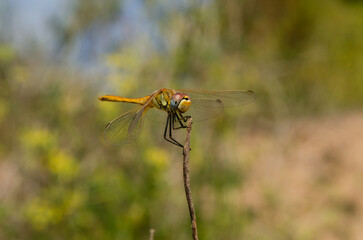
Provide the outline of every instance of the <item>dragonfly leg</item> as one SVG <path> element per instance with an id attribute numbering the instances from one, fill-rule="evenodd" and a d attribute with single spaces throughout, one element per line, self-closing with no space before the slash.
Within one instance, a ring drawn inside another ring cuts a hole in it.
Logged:
<path id="1" fill-rule="evenodd" d="M 171 131 L 172 125 L 172 115 L 170 114 L 168 114 L 167 121 L 164 132 L 164 139 L 169 142 L 175 145 L 183 148 L 183 145 L 178 142 L 174 139 L 173 139 Z M 167 138 L 167 133 L 169 127 L 169 137 L 170 139 Z"/>
<path id="2" fill-rule="evenodd" d="M 182 117 L 184 122 L 187 122 L 190 117 L 191 119 L 191 116 L 187 115 L 188 116 L 184 116 L 180 113 L 181 118 Z"/>
<path id="3" fill-rule="evenodd" d="M 167 130 L 168 128 L 170 115 L 168 115 L 166 124 L 164 132 L 164 139 L 167 140 L 169 140 L 166 138 Z"/>
<path id="4" fill-rule="evenodd" d="M 179 146 L 183 148 L 184 146 L 177 141 L 172 137 L 172 132 L 175 119 L 175 115 L 171 115 L 169 130 L 169 138 L 175 142 L 175 145 Z"/>
<path id="5" fill-rule="evenodd" d="M 182 114 L 180 113 L 179 112 L 180 116 L 179 118 L 178 113 L 176 113 L 174 114 L 173 129 L 176 130 L 181 128 L 185 128 L 188 127 L 184 124 L 183 123 L 182 121 L 184 121 L 184 123 L 186 122 L 185 118 Z M 174 123 L 178 121 L 180 125 L 179 127 L 175 127 L 174 124 Z M 186 118 L 187 120 L 189 117 Z"/>
<path id="6" fill-rule="evenodd" d="M 172 120 L 171 118 L 172 122 L 172 126 L 173 130 L 179 129 L 182 128 L 187 128 L 187 126 L 183 124 L 181 120 L 177 114 L 176 112 L 173 116 Z M 181 126 L 176 128 L 174 127 L 174 123 L 176 122 L 178 121 Z M 188 119 L 191 117 L 189 116 L 184 117 L 180 112 L 181 117 L 183 120 Z M 188 149 L 191 150 L 191 148 Z M 171 130 L 171 125 L 170 128 Z"/>

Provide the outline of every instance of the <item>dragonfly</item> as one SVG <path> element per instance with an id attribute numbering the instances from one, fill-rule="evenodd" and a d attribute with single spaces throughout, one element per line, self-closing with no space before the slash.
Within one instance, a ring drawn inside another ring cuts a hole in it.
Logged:
<path id="1" fill-rule="evenodd" d="M 129 98 L 111 95 L 107 95 L 99 97 L 100 101 L 121 102 L 137 104 L 139 106 L 121 115 L 107 124 L 105 128 L 104 135 L 107 142 L 115 145 L 133 142 L 140 135 L 142 128 L 145 114 L 150 111 L 154 111 L 159 116 L 166 118 L 166 122 L 164 132 L 164 139 L 169 142 L 179 147 L 184 147 L 173 136 L 173 131 L 176 130 L 186 128 L 186 122 L 191 116 L 194 121 L 200 121 L 210 119 L 222 113 L 225 107 L 241 106 L 251 102 L 255 99 L 255 93 L 248 90 L 218 90 L 214 91 L 208 90 L 199 90 L 183 89 L 179 90 L 163 88 L 154 92 L 147 96 L 139 98 Z"/>

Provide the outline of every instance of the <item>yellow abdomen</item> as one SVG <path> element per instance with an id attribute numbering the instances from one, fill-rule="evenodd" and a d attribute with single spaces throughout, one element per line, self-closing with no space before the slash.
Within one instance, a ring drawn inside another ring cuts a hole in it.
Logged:
<path id="1" fill-rule="evenodd" d="M 128 98 L 122 97 L 111 95 L 107 95 L 99 97 L 99 100 L 103 101 L 120 102 L 125 102 L 138 104 L 143 105 L 148 100 L 150 96 L 148 96 L 140 98 Z"/>

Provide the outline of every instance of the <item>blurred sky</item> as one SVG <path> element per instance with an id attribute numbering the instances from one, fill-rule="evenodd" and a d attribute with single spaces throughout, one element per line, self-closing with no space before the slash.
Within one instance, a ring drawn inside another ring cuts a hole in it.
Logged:
<path id="1" fill-rule="evenodd" d="M 25 0 L 2 0 L 0 4 L 1 17 L 0 29 L 2 40 L 11 43 L 18 51 L 22 52 L 29 48 L 29 44 L 41 45 L 46 55 L 53 57 L 62 49 L 56 35 L 54 28 L 56 24 L 61 25 L 66 25 L 70 20 L 72 8 L 72 1 L 66 0 L 54 0 L 50 1 L 38 0 L 31 1 Z M 127 8 L 126 14 L 118 14 L 123 15 L 123 19 L 117 19 L 106 29 L 102 29 L 95 27 L 91 27 L 83 31 L 74 44 L 72 51 L 72 60 L 81 63 L 89 63 L 99 55 L 112 50 L 109 46 L 116 46 L 118 42 L 122 42 L 122 37 L 126 32 L 122 33 L 122 24 L 126 21 L 133 22 L 133 28 L 140 28 L 146 25 L 138 23 L 137 19 L 141 19 L 140 14 L 138 1 L 124 1 L 124 7 Z"/>
<path id="2" fill-rule="evenodd" d="M 114 51 L 123 44 L 147 37 L 155 48 L 162 51 L 165 50 L 165 44 L 162 39 L 157 25 L 155 21 L 166 12 L 176 8 L 181 11 L 186 10 L 195 3 L 191 1 L 166 1 L 165 4 L 159 5 L 151 15 L 147 15 L 145 9 L 145 2 L 138 0 L 119 1 L 122 6 L 115 20 L 101 27 L 96 21 L 93 25 L 86 29 L 78 36 L 72 50 L 71 61 L 80 64 L 94 65 L 95 68 L 98 63 L 97 58 L 107 53 Z M 63 0 L 54 0 L 50 1 L 38 0 L 0 0 L 0 41 L 10 42 L 16 50 L 21 52 L 26 50 L 35 46 L 41 46 L 42 51 L 47 55 L 51 57 L 61 54 L 62 46 L 57 38 L 55 27 L 59 25 L 63 26 L 68 24 L 74 8 L 75 1 Z M 200 1 L 202 5 L 209 1 Z"/>
<path id="3" fill-rule="evenodd" d="M 20 50 L 32 40 L 41 44 L 50 50 L 51 46 L 51 43 L 55 41 L 54 36 L 51 32 L 49 22 L 49 20 L 55 17 L 60 19 L 66 16 L 68 1 L 58 0 L 47 1 L 41 0 L 34 0 L 30 1 L 24 0 L 2 0 L 0 3 L 0 9 L 1 13 L 0 15 L 1 21 L 0 25 L 1 33 L 1 37 L 7 41 L 11 41 L 16 48 Z"/>

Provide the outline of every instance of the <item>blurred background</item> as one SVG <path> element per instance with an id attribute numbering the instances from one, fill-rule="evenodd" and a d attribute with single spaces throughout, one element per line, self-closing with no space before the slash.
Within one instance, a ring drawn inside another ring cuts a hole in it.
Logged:
<path id="1" fill-rule="evenodd" d="M 49 0 L 0 0 L 0 239 L 147 239 L 151 228 L 155 229 L 155 239 L 191 239 L 190 221 L 183 187 L 181 150 L 163 140 L 163 126 L 152 121 L 145 121 L 143 132 L 133 144 L 115 146 L 105 143 L 102 131 L 108 122 L 130 108 L 129 104 L 98 102 L 98 96 L 108 94 L 130 97 L 141 97 L 161 88 L 222 89 L 248 89 L 256 92 L 256 101 L 239 109 L 230 109 L 217 118 L 193 126 L 190 164 L 192 193 L 196 210 L 200 239 L 363 239 L 363 199 L 361 193 L 363 175 L 363 2 L 358 0 L 263 0 L 259 1 L 247 0 L 111 0 L 107 1 L 85 0 Z"/>

